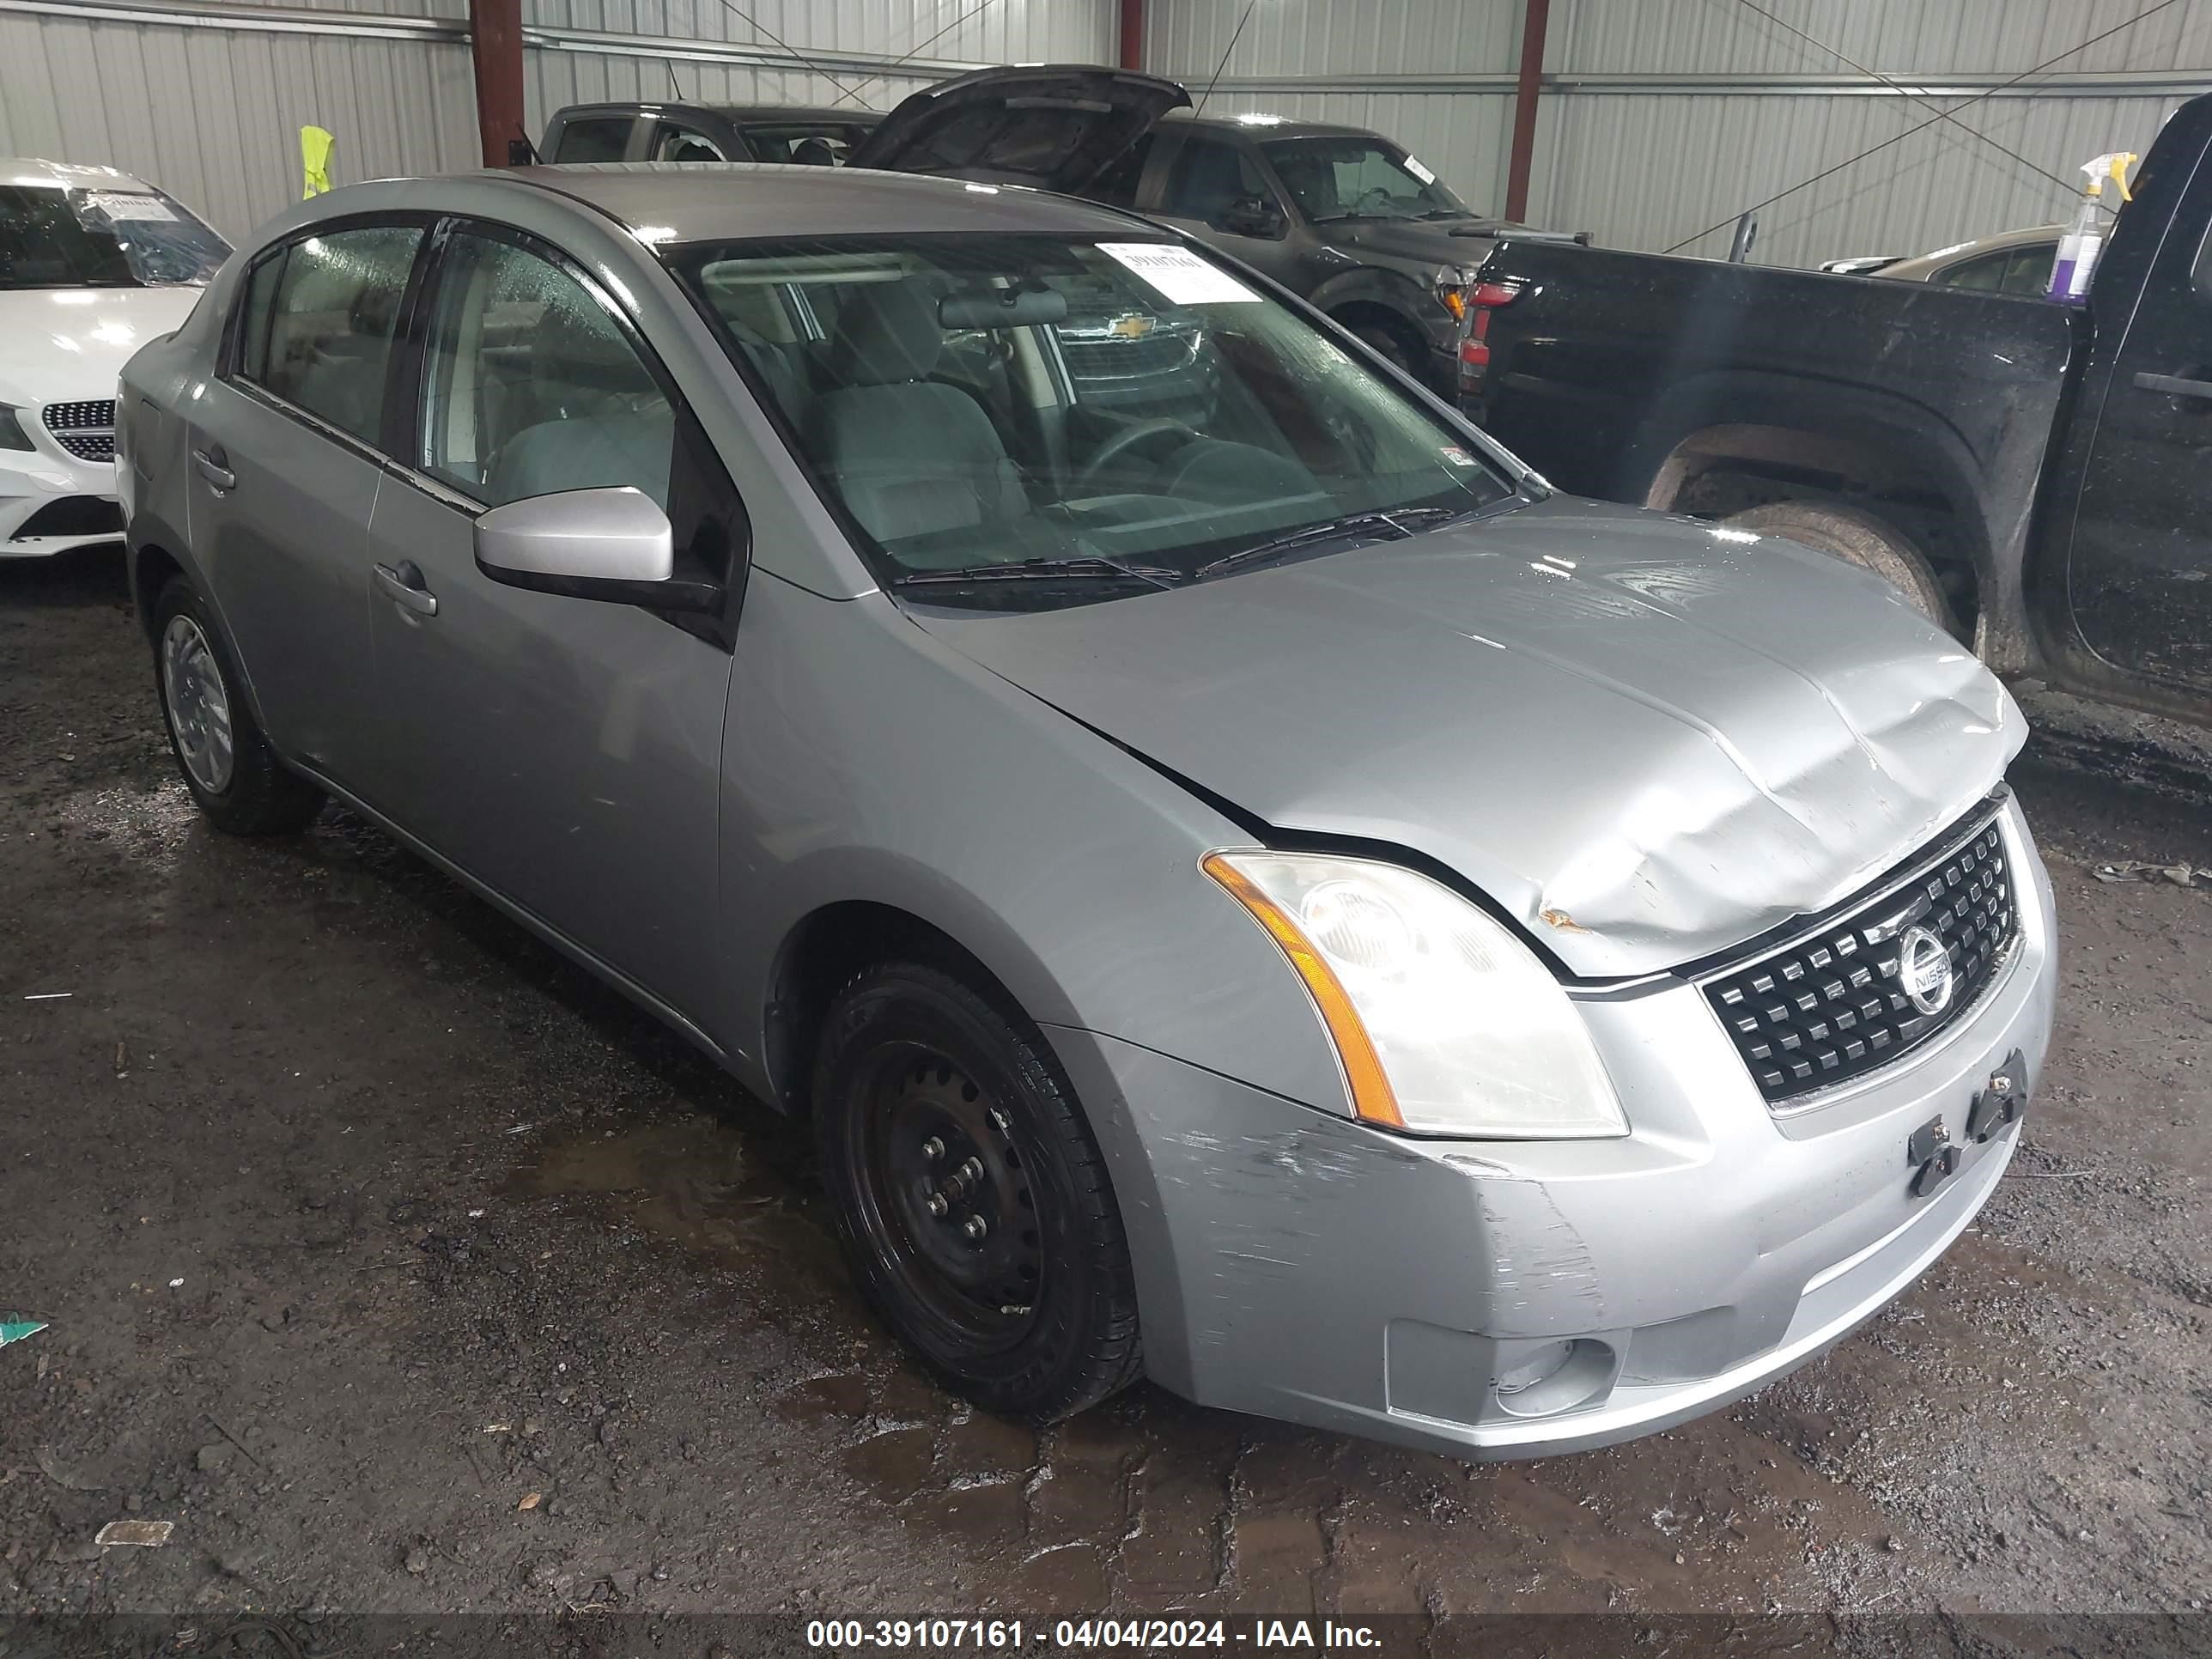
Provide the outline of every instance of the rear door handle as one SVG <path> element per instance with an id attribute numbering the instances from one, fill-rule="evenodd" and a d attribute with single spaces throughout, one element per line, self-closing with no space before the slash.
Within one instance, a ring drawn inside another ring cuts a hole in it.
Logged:
<path id="1" fill-rule="evenodd" d="M 228 490 L 236 487 L 236 474 L 227 467 L 227 453 L 218 446 L 193 452 L 193 459 L 197 467 L 207 482 L 220 490 Z"/>
<path id="2" fill-rule="evenodd" d="M 2134 377 L 2134 383 L 2138 388 L 2177 397 L 2212 400 L 2212 381 L 2172 375 L 2138 372 Z"/>
<path id="3" fill-rule="evenodd" d="M 376 581 L 385 594 L 410 611 L 422 617 L 434 617 L 438 611 L 438 600 L 427 590 L 422 571 L 412 561 L 403 561 L 396 568 L 379 562 L 374 567 Z"/>

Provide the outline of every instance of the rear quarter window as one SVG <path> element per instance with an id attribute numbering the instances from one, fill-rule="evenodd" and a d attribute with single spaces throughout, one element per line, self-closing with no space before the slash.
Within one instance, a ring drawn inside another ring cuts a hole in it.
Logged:
<path id="1" fill-rule="evenodd" d="M 594 117 L 572 119 L 564 124 L 557 136 L 554 154 L 547 159 L 556 163 L 585 163 L 621 161 L 625 157 L 634 125 L 634 118 L 625 117 Z"/>

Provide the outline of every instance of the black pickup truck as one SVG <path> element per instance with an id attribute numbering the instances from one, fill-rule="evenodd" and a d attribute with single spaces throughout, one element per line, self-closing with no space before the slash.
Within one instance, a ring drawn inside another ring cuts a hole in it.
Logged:
<path id="1" fill-rule="evenodd" d="M 1474 382 L 1468 408 L 1486 428 L 1565 490 L 1675 511 L 1800 541 L 1881 571 L 2002 673 L 2039 676 L 2098 697 L 2212 723 L 2212 94 L 2177 110 L 2148 153 L 2082 308 L 1958 289 L 1536 243 L 1500 245 L 1483 265 L 1463 361 Z"/>

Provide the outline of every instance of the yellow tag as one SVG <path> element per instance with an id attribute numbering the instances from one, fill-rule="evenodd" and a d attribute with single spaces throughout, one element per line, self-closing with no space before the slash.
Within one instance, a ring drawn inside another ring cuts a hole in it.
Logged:
<path id="1" fill-rule="evenodd" d="M 303 200 L 330 190 L 329 164 L 335 141 L 332 133 L 318 126 L 308 125 L 299 130 L 305 181 Z"/>

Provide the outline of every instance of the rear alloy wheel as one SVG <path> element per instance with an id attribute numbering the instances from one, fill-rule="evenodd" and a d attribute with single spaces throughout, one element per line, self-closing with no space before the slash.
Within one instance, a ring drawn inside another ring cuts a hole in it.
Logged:
<path id="1" fill-rule="evenodd" d="M 920 963 L 892 963 L 864 973 L 841 994 L 826 1020 L 813 1092 L 817 1149 L 848 1260 L 866 1296 L 881 1316 L 948 1384 L 990 1411 L 1042 1421 L 1057 1420 L 1097 1402 L 1133 1380 L 1140 1367 L 1134 1291 L 1125 1239 L 1102 1157 L 1040 1036 L 957 977 Z"/>
<path id="2" fill-rule="evenodd" d="M 1854 507 L 1814 501 L 1778 501 L 1751 508 L 1722 520 L 1729 527 L 1782 537 L 1869 570 L 1900 590 L 1921 614 L 1954 636 L 1960 631 L 1948 599 L 1930 565 L 1899 529 L 1875 515 Z"/>
<path id="3" fill-rule="evenodd" d="M 319 789 L 283 766 L 269 746 L 238 686 L 238 680 L 199 594 L 181 576 L 172 578 L 157 597 L 154 621 L 155 681 L 171 743 L 186 787 L 203 812 L 219 828 L 240 836 L 277 833 L 301 829 L 316 815 L 325 798 Z"/>

